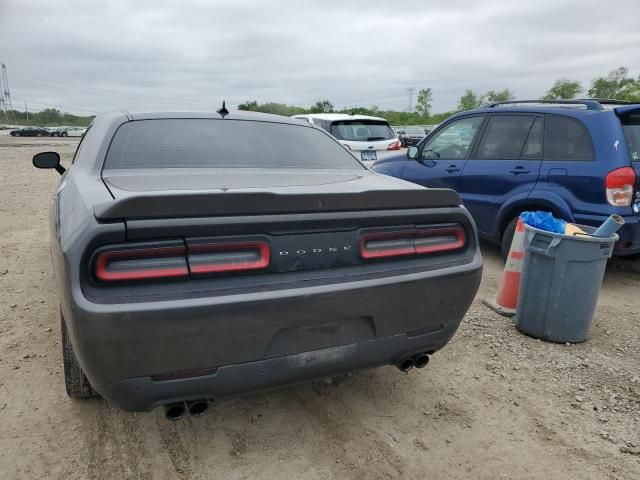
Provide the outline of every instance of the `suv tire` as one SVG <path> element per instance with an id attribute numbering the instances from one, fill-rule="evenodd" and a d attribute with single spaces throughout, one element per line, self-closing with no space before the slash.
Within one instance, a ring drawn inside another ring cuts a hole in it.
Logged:
<path id="1" fill-rule="evenodd" d="M 511 246 L 512 241 L 514 236 L 517 223 L 519 217 L 515 217 L 507 226 L 504 231 L 502 236 L 501 243 L 501 251 L 503 262 L 507 260 Z"/>
<path id="2" fill-rule="evenodd" d="M 92 397 L 97 395 L 81 368 L 74 353 L 64 318 L 61 311 L 60 315 L 61 323 L 61 340 L 66 391 L 68 396 L 75 399 L 83 399 Z"/>

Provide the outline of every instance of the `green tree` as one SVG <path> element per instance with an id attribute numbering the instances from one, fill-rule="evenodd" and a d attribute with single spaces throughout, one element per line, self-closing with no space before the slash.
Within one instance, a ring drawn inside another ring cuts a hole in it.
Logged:
<path id="1" fill-rule="evenodd" d="M 334 112 L 334 107 L 332 103 L 328 100 L 322 100 L 315 103 L 310 109 L 310 113 L 330 113 Z"/>
<path id="2" fill-rule="evenodd" d="M 640 100 L 640 77 L 636 80 L 629 76 L 629 71 L 627 67 L 622 66 L 617 69 L 612 71 L 605 77 L 598 77 L 592 81 L 588 94 L 590 98 L 599 98 L 623 100 L 635 101 Z"/>
<path id="3" fill-rule="evenodd" d="M 541 99 L 545 100 L 574 99 L 581 93 L 584 91 L 582 85 L 577 81 L 565 78 L 557 79 L 554 84 Z"/>
<path id="4" fill-rule="evenodd" d="M 471 90 L 468 89 L 463 96 L 461 96 L 458 102 L 458 110 L 469 110 L 477 108 L 481 106 L 484 99 Z"/>
<path id="5" fill-rule="evenodd" d="M 257 111 L 258 107 L 258 102 L 256 101 L 246 101 L 246 102 L 239 104 L 238 107 L 239 110 L 252 111 Z"/>
<path id="6" fill-rule="evenodd" d="M 432 88 L 426 88 L 419 91 L 417 99 L 416 110 L 422 117 L 428 117 L 430 114 L 432 106 Z"/>
<path id="7" fill-rule="evenodd" d="M 516 95 L 508 89 L 496 91 L 493 90 L 488 92 L 484 97 L 485 101 L 491 103 L 494 102 L 501 102 L 514 100 Z"/>

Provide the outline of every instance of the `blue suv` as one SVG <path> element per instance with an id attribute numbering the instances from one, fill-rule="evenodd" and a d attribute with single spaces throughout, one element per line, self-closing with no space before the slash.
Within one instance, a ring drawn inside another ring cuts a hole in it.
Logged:
<path id="1" fill-rule="evenodd" d="M 406 155 L 399 155 L 374 163 L 373 170 L 429 187 L 448 187 L 460 192 L 465 205 L 475 220 L 481 237 L 500 244 L 505 258 L 508 253 L 519 213 L 526 210 L 545 210 L 570 222 L 587 225 L 597 226 L 613 213 L 624 216 L 626 224 L 620 231 L 614 254 L 620 256 L 640 253 L 640 105 L 610 100 L 583 100 L 539 101 L 520 101 L 496 103 L 474 110 L 459 113 L 449 118 L 415 147 L 409 148 Z"/>

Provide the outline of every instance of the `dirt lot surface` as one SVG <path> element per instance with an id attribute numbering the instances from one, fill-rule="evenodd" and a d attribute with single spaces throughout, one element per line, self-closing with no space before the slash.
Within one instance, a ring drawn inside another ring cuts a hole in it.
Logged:
<path id="1" fill-rule="evenodd" d="M 14 139 L 0 135 L 0 439 L 0 478 L 5 479 L 241 479 L 426 478 L 521 479 L 640 479 L 640 274 L 632 261 L 616 261 L 609 264 L 590 342 L 571 346 L 544 343 L 519 334 L 510 321 L 484 308 L 479 299 L 494 294 L 503 268 L 496 249 L 484 245 L 485 270 L 480 292 L 453 341 L 433 358 L 428 368 L 403 374 L 391 367 L 216 402 L 205 417 L 168 422 L 161 411 L 133 414 L 118 411 L 102 400 L 72 401 L 65 396 L 62 376 L 58 306 L 49 253 L 48 204 L 59 178 L 54 171 L 37 171 L 30 165 L 33 153 L 57 149 L 68 164 L 78 141 L 61 139 Z"/>

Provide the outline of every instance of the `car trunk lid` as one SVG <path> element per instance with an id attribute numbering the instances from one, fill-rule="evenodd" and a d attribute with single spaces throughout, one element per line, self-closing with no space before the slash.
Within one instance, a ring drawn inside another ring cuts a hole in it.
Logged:
<path id="1" fill-rule="evenodd" d="M 338 173 L 326 170 L 300 171 L 273 169 L 238 169 L 231 172 L 227 169 L 137 169 L 133 170 L 113 170 L 103 172 L 103 179 L 114 200 L 94 206 L 94 213 L 99 220 L 160 218 L 301 213 L 343 211 L 379 210 L 402 208 L 449 207 L 461 204 L 458 194 L 448 189 L 424 189 L 399 180 L 390 182 L 388 177 L 381 177 L 372 172 L 364 170 L 349 170 Z"/>

